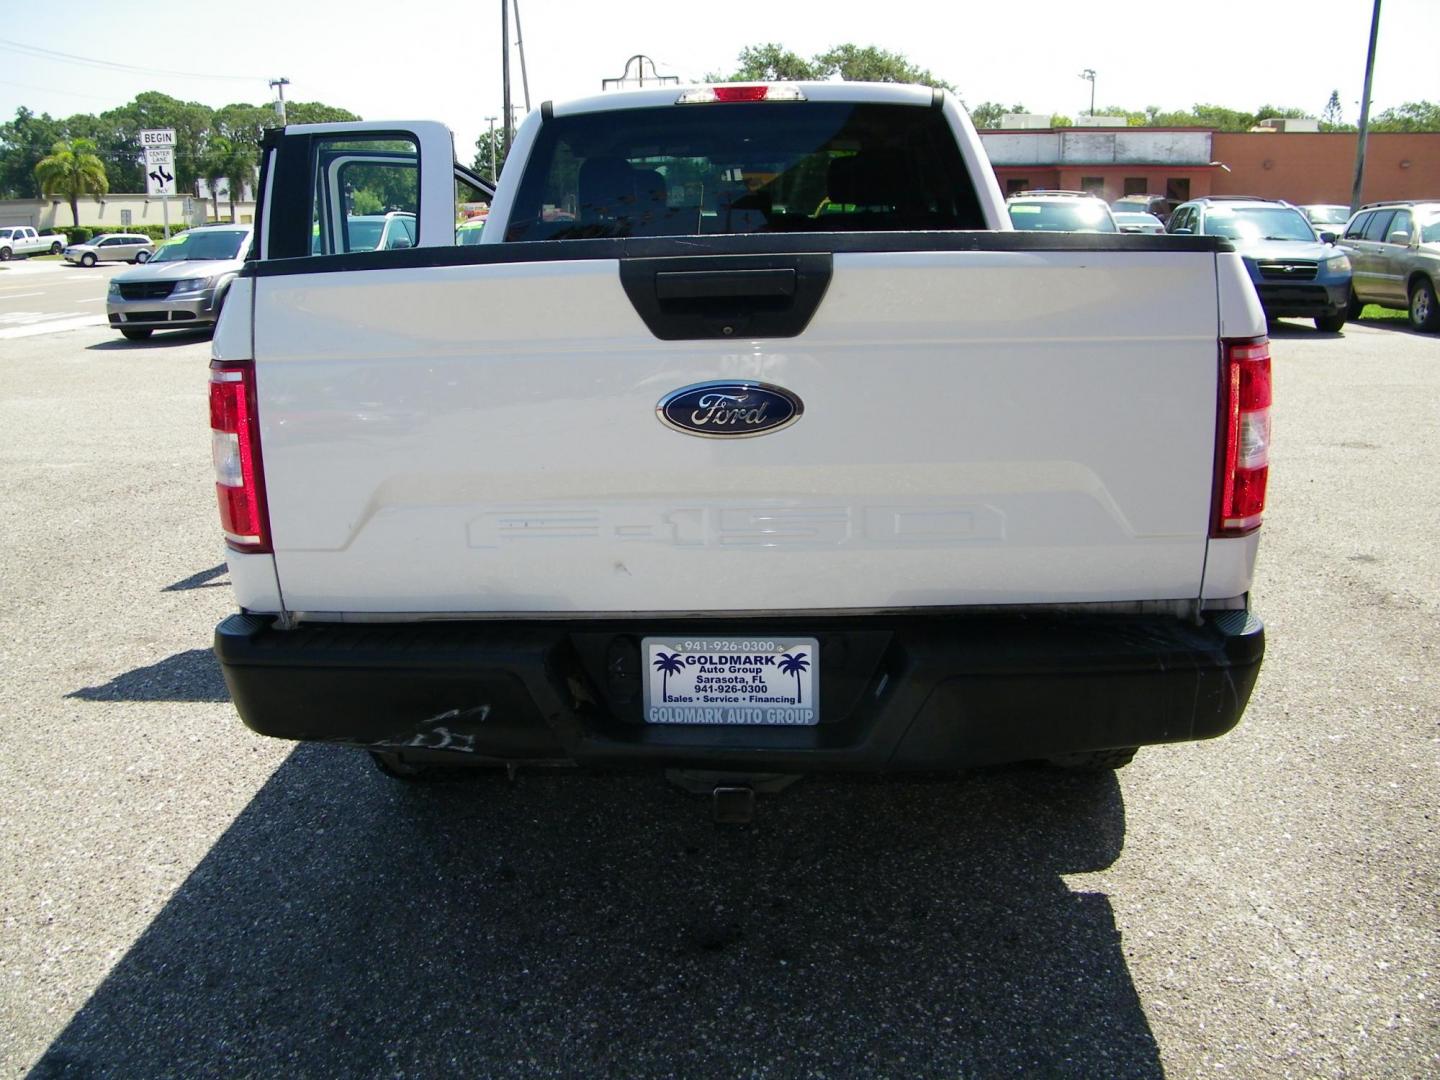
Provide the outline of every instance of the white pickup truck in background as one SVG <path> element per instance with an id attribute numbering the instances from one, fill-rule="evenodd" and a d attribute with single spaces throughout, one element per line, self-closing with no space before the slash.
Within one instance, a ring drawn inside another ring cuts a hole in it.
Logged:
<path id="1" fill-rule="evenodd" d="M 954 98 L 922 87 L 802 83 L 643 90 L 542 107 L 522 124 L 478 245 L 456 245 L 455 207 L 481 184 L 454 163 L 451 133 L 431 122 L 291 126 L 266 140 L 256 256 L 235 283 L 215 339 L 211 399 L 219 498 L 239 612 L 217 627 L 215 648 L 242 719 L 262 734 L 363 746 L 392 774 L 440 763 L 642 765 L 746 778 L 827 770 L 937 770 L 1024 759 L 1113 768 L 1143 745 L 1217 736 L 1238 722 L 1260 668 L 1264 632 L 1248 601 L 1267 477 L 1270 379 L 1264 318 L 1240 258 L 1215 237 L 1014 233 L 979 139 Z M 359 190 L 419 223 L 413 249 L 352 251 L 348 230 Z"/>
<path id="2" fill-rule="evenodd" d="M 26 226 L 0 226 L 0 261 L 7 261 L 14 257 L 20 257 L 37 254 L 59 254 L 68 242 L 65 236 L 52 233 L 40 235 L 34 228 Z"/>

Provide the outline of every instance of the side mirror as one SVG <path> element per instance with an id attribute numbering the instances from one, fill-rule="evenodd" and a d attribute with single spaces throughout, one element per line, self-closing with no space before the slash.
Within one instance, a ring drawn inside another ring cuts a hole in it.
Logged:
<path id="1" fill-rule="evenodd" d="M 1194 233 L 1190 228 L 1183 228 L 1174 229 L 1172 235 L 1191 235 Z"/>
<path id="2" fill-rule="evenodd" d="M 1411 238 L 1410 233 L 1403 231 L 1392 232 L 1385 242 L 1408 247 Z"/>
<path id="3" fill-rule="evenodd" d="M 408 249 L 413 246 L 408 237 L 401 236 L 396 238 L 390 245 L 390 250 Z"/>
<path id="4" fill-rule="evenodd" d="M 1326 230 L 1319 233 L 1319 238 L 1322 243 L 1333 244 L 1337 242 L 1340 236 L 1335 232 Z"/>
<path id="5" fill-rule="evenodd" d="M 1142 232 L 1139 225 L 1126 225 L 1119 226 L 1119 231 L 1122 233 L 1136 234 Z"/>

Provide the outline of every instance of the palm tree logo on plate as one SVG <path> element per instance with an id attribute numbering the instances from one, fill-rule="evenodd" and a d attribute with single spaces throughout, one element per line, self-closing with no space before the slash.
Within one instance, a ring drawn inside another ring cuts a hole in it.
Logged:
<path id="1" fill-rule="evenodd" d="M 783 654 L 780 659 L 779 668 L 783 674 L 791 675 L 795 677 L 797 688 L 797 704 L 801 704 L 801 689 L 800 674 L 809 668 L 809 663 L 804 652 L 797 652 L 793 654 L 787 653 Z"/>
<path id="2" fill-rule="evenodd" d="M 667 654 L 661 651 L 653 662 L 655 668 L 662 673 L 662 701 L 668 701 L 668 675 L 673 674 L 679 674 L 684 667 L 679 653 Z"/>

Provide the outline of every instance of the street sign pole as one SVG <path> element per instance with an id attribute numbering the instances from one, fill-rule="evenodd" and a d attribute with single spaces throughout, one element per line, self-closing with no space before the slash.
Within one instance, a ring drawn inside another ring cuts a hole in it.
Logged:
<path id="1" fill-rule="evenodd" d="M 174 180 L 174 149 L 176 140 L 174 129 L 150 129 L 140 131 L 141 144 L 145 154 L 147 173 L 147 194 L 160 196 L 162 204 L 162 214 L 164 237 L 167 241 L 170 237 L 170 225 L 168 209 L 168 202 Z"/>

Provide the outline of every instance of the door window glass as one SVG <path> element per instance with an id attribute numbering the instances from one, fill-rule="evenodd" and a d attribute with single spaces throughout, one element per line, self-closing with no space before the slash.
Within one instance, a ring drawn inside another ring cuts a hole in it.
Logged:
<path id="1" fill-rule="evenodd" d="M 1408 243 L 1413 231 L 1411 214 L 1407 211 L 1402 210 L 1396 212 L 1387 230 L 1386 242 L 1392 244 L 1399 244 Z M 1406 234 L 1402 237 L 1396 234 Z"/>
<path id="2" fill-rule="evenodd" d="M 1388 231 L 1390 223 L 1394 216 L 1394 211 L 1382 210 L 1376 212 L 1363 233 L 1366 240 L 1379 242 L 1383 240 Z"/>
<path id="3" fill-rule="evenodd" d="M 1374 213 L 1363 213 L 1356 216 L 1346 229 L 1344 235 L 1345 239 L 1357 239 L 1362 237 L 1367 226 Z"/>
<path id="4" fill-rule="evenodd" d="M 384 243 L 387 248 L 414 246 L 416 239 L 415 222 L 419 209 L 419 151 L 414 140 L 402 137 L 380 136 L 370 138 L 318 139 L 314 146 L 314 186 L 311 209 L 311 250 L 314 255 L 374 250 Z"/>

